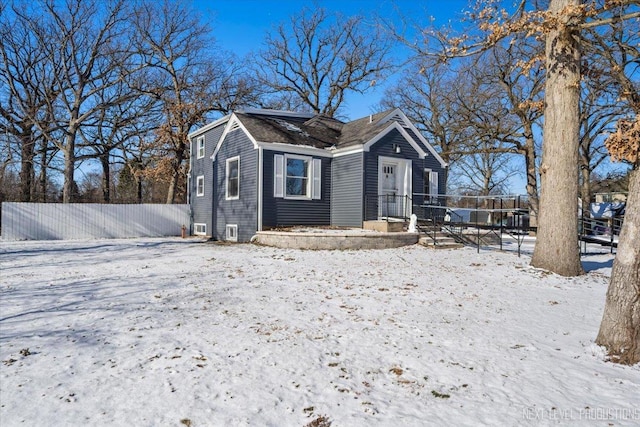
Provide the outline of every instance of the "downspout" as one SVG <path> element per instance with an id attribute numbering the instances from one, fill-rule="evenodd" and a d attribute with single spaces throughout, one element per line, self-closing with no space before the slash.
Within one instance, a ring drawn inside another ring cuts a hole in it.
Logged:
<path id="1" fill-rule="evenodd" d="M 258 189 L 257 214 L 257 231 L 262 231 L 263 225 L 263 148 L 259 146 L 258 149 L 258 177 L 257 181 Z"/>
<path id="2" fill-rule="evenodd" d="M 192 146 L 193 140 L 189 138 L 189 150 L 190 154 L 189 159 L 189 168 L 187 176 L 187 187 L 186 191 L 187 199 L 187 203 L 190 207 L 191 205 L 191 190 L 190 192 L 191 187 L 190 182 L 191 182 L 192 164 L 192 157 L 193 153 Z"/>
<path id="3" fill-rule="evenodd" d="M 187 187 L 186 191 L 187 199 L 187 203 L 189 207 L 189 217 L 190 221 L 189 228 L 189 235 L 193 235 L 194 229 L 193 222 L 194 224 L 193 217 L 193 210 L 191 204 L 191 183 L 192 163 L 192 159 L 193 153 L 192 146 L 193 140 L 189 138 L 189 170 L 187 176 L 187 181 L 186 183 Z M 185 227 L 185 225 L 182 226 Z"/>

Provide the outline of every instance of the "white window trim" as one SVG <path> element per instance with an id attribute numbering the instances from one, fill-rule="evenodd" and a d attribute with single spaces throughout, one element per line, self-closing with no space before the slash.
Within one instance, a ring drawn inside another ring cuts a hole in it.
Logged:
<path id="1" fill-rule="evenodd" d="M 313 164 L 313 158 L 308 156 L 293 155 L 289 154 L 284 154 L 284 168 L 283 172 L 284 186 L 284 199 L 301 200 L 311 200 L 312 196 L 311 192 L 312 188 L 311 182 L 313 178 L 313 174 L 312 170 Z M 307 173 L 307 186 L 305 195 L 287 195 L 287 186 L 286 184 L 288 175 L 287 174 L 287 163 L 288 159 L 302 160 L 308 162 Z"/>
<path id="2" fill-rule="evenodd" d="M 226 224 L 225 227 L 225 240 L 228 241 L 237 242 L 238 240 L 238 228 L 237 224 Z M 230 233 L 231 229 L 232 230 L 234 231 Z"/>
<path id="3" fill-rule="evenodd" d="M 204 179 L 204 175 L 198 175 L 196 181 L 196 195 L 197 197 L 201 197 L 204 196 L 205 191 L 204 186 L 205 186 Z M 202 182 L 202 186 L 200 186 L 200 182 Z M 202 191 L 200 191 L 200 188 L 202 188 Z"/>
<path id="4" fill-rule="evenodd" d="M 206 234 L 206 224 L 204 223 L 194 223 L 194 235 L 200 235 L 205 236 Z M 202 231 L 197 231 L 198 227 L 202 227 Z"/>
<path id="5" fill-rule="evenodd" d="M 240 196 L 240 183 L 241 179 L 240 168 L 240 156 L 236 156 L 226 160 L 225 179 L 225 200 L 239 200 Z M 229 167 L 230 163 L 235 161 L 239 162 L 238 163 L 238 187 L 237 191 L 238 191 L 236 196 L 229 196 Z"/>
<path id="6" fill-rule="evenodd" d="M 430 168 L 424 168 L 424 174 L 428 173 L 429 177 L 429 192 L 427 193 L 430 200 L 439 197 L 439 172 L 434 170 Z M 436 180 L 432 179 L 436 176 Z M 424 187 L 423 190 L 424 192 Z"/>
<path id="7" fill-rule="evenodd" d="M 196 142 L 197 155 L 197 159 L 200 159 L 205 157 L 205 140 L 204 135 L 197 137 Z"/>

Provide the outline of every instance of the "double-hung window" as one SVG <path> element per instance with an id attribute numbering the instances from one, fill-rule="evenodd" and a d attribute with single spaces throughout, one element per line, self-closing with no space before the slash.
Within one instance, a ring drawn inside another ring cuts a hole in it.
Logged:
<path id="1" fill-rule="evenodd" d="M 205 155 L 205 140 L 204 136 L 199 136 L 196 141 L 197 149 L 197 158 L 199 159 L 204 157 Z"/>
<path id="2" fill-rule="evenodd" d="M 204 196 L 204 177 L 205 176 L 201 175 L 197 177 L 196 195 L 199 197 L 202 196 Z"/>
<path id="3" fill-rule="evenodd" d="M 228 200 L 239 199 L 239 175 L 240 177 L 239 157 L 234 157 L 226 160 L 226 199 Z"/>
<path id="4" fill-rule="evenodd" d="M 274 160 L 274 197 L 281 197 L 293 199 L 321 199 L 321 160 L 306 156 L 286 154 L 284 155 L 275 155 Z"/>
<path id="5" fill-rule="evenodd" d="M 310 198 L 309 173 L 311 167 L 309 158 L 295 157 L 286 157 L 286 169 L 285 188 L 287 197 L 301 197 Z"/>

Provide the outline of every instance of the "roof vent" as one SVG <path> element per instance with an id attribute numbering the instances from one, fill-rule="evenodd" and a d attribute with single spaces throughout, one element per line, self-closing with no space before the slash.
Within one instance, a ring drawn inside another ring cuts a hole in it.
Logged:
<path id="1" fill-rule="evenodd" d="M 240 124 L 239 124 L 238 120 L 234 120 L 230 125 L 230 126 L 228 131 L 230 132 L 236 130 L 240 128 Z"/>

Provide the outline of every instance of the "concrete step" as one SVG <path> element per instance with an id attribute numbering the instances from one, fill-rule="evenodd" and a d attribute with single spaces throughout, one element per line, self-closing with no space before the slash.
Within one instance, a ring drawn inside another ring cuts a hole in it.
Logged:
<path id="1" fill-rule="evenodd" d="M 435 240 L 430 237 L 420 237 L 419 241 L 418 243 L 423 246 L 434 249 L 455 249 L 464 247 L 464 245 L 456 242 L 453 238 L 445 236 L 437 236 Z"/>

